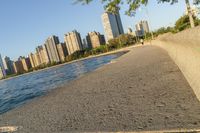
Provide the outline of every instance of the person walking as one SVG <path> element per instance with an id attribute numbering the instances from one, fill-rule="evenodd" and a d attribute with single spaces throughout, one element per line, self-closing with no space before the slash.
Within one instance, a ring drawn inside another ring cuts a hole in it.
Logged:
<path id="1" fill-rule="evenodd" d="M 141 44 L 144 45 L 144 40 L 142 39 L 140 39 Z"/>

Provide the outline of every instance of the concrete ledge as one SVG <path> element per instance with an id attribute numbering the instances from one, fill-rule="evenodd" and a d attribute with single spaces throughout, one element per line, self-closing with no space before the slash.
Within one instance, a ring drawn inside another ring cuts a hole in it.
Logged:
<path id="1" fill-rule="evenodd" d="M 190 85 L 193 89 L 198 99 L 200 100 L 200 27 L 196 27 L 196 28 L 191 29 L 175 34 L 168 33 L 161 36 L 159 36 L 157 40 L 153 41 L 153 44 L 157 45 L 161 47 L 167 51 L 171 57 L 179 67 L 182 72 L 186 78 Z"/>

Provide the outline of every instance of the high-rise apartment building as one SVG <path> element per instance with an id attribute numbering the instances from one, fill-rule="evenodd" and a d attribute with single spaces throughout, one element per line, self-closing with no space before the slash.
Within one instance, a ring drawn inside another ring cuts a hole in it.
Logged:
<path id="1" fill-rule="evenodd" d="M 27 56 L 29 57 L 32 68 L 39 67 L 37 66 L 41 65 L 41 63 L 40 58 L 38 53 L 36 52 L 37 53 L 32 54 L 34 53 L 31 53 Z"/>
<path id="2" fill-rule="evenodd" d="M 60 62 L 60 60 L 57 49 L 56 45 L 59 44 L 59 38 L 56 36 L 52 36 L 50 37 L 46 40 L 45 45 L 44 43 L 48 56 L 51 63 L 56 62 Z"/>
<path id="3" fill-rule="evenodd" d="M 30 58 L 22 58 L 21 60 L 23 67 L 24 71 L 26 71 L 26 72 L 31 68 L 32 68 L 30 60 Z"/>
<path id="4" fill-rule="evenodd" d="M 35 68 L 36 67 L 35 58 L 34 60 L 34 55 L 35 54 L 31 53 L 27 56 L 29 57 L 32 68 Z"/>
<path id="5" fill-rule="evenodd" d="M 139 30 L 144 31 L 143 27 L 141 23 L 139 23 L 135 25 L 136 31 L 141 31 Z"/>
<path id="6" fill-rule="evenodd" d="M 144 32 L 149 33 L 150 32 L 148 23 L 145 19 L 144 21 L 141 21 L 140 24 L 142 25 Z"/>
<path id="7" fill-rule="evenodd" d="M 57 48 L 59 57 L 62 62 L 64 62 L 67 55 L 68 55 L 67 50 L 65 43 L 59 43 L 58 45 L 57 43 Z"/>
<path id="8" fill-rule="evenodd" d="M 43 64 L 48 64 L 50 62 L 49 57 L 47 53 L 47 51 L 45 47 L 46 46 L 38 46 L 36 49 L 36 53 L 38 54 L 39 58 L 38 60 L 40 65 Z"/>
<path id="9" fill-rule="evenodd" d="M 108 12 L 104 12 L 106 13 L 103 13 L 102 18 L 103 25 L 107 41 L 116 37 L 120 35 L 120 34 L 124 34 L 124 32 L 120 16 L 119 11 L 117 14 L 113 14 Z"/>
<path id="10" fill-rule="evenodd" d="M 4 66 L 1 55 L 0 56 L 0 79 L 4 78 L 6 76 L 6 72 Z"/>
<path id="11" fill-rule="evenodd" d="M 35 62 L 35 67 L 36 67 L 40 66 L 41 62 L 40 58 L 39 53 L 37 53 L 37 52 L 33 54 L 34 64 Z"/>
<path id="12" fill-rule="evenodd" d="M 65 41 L 68 52 L 69 56 L 70 55 L 77 51 L 83 50 L 82 42 L 81 38 L 80 33 L 75 30 L 66 34 L 65 35 L 64 39 Z"/>
<path id="13" fill-rule="evenodd" d="M 86 49 L 90 47 L 88 46 L 86 38 L 84 38 L 83 40 L 82 38 L 82 43 L 83 49 Z"/>
<path id="14" fill-rule="evenodd" d="M 141 23 L 139 23 L 135 25 L 136 31 L 135 30 L 136 36 L 141 37 L 145 35 L 145 33 L 143 27 Z"/>
<path id="15" fill-rule="evenodd" d="M 9 57 L 5 56 L 7 57 L 4 57 L 3 62 L 5 70 L 7 75 L 15 73 L 14 72 L 13 62 Z"/>
<path id="16" fill-rule="evenodd" d="M 146 34 L 144 33 L 149 33 L 150 32 L 149 28 L 148 23 L 147 21 L 140 21 L 137 25 L 136 23 L 135 29 L 136 27 L 136 35 L 139 36 L 143 36 Z"/>
<path id="17" fill-rule="evenodd" d="M 87 36 L 86 37 L 88 44 L 89 48 L 94 48 L 98 47 L 103 44 L 105 44 L 105 40 L 104 35 L 102 35 L 98 32 L 94 32 L 96 31 L 92 32 L 89 32 Z"/>
<path id="18" fill-rule="evenodd" d="M 6 76 L 4 76 L 3 70 L 0 66 L 0 79 L 2 79 Z"/>
<path id="19" fill-rule="evenodd" d="M 16 74 L 20 74 L 25 72 L 21 59 L 18 60 L 13 62 L 14 70 L 14 71 Z"/>

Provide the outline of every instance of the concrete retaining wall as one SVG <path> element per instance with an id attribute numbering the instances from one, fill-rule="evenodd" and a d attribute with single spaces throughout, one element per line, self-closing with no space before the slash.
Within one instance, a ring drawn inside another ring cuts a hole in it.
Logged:
<path id="1" fill-rule="evenodd" d="M 193 89 L 198 99 L 200 100 L 200 27 L 196 27 L 196 28 L 191 29 L 175 34 L 170 34 L 172 33 L 165 34 L 159 37 L 152 43 L 159 46 L 166 50 L 175 62 L 179 67 L 182 72 L 188 81 L 190 85 Z"/>

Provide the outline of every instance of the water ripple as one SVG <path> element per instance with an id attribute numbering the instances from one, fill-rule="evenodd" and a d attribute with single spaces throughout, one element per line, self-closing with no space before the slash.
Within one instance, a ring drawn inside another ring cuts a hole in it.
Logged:
<path id="1" fill-rule="evenodd" d="M 88 72 L 93 71 L 98 68 L 105 64 L 109 63 L 111 60 L 116 58 L 120 56 L 120 54 L 112 54 L 114 55 L 110 55 L 94 58 L 89 59 L 65 65 L 44 70 L 14 78 L 2 81 L 0 81 L 0 114 L 4 113 L 14 108 L 19 106 L 36 97 L 43 95 L 47 92 L 55 88 L 60 86 L 65 83 L 70 81 Z"/>

